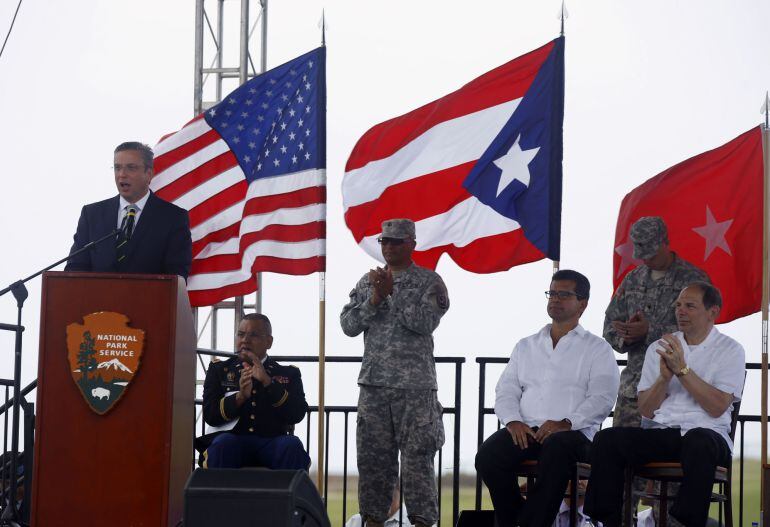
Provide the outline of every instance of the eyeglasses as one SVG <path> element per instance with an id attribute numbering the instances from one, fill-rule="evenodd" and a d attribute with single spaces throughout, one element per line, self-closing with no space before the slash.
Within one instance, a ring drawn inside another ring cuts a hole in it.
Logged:
<path id="1" fill-rule="evenodd" d="M 113 170 L 115 174 L 119 173 L 122 169 L 129 173 L 136 173 L 145 168 L 145 165 L 144 165 L 130 163 L 125 165 L 117 164 L 113 165 Z"/>
<path id="2" fill-rule="evenodd" d="M 239 338 L 249 337 L 247 338 L 265 338 L 271 336 L 267 334 L 262 334 L 254 332 L 249 332 L 247 333 L 242 331 L 238 331 L 235 335 Z"/>
<path id="3" fill-rule="evenodd" d="M 396 246 L 404 244 L 407 240 L 408 239 L 391 238 L 385 237 L 381 237 L 377 239 L 378 243 L 382 245 L 392 245 Z"/>
<path id="4" fill-rule="evenodd" d="M 549 290 L 544 292 L 547 299 L 557 298 L 560 300 L 566 300 L 573 296 L 578 297 L 577 293 L 569 291 L 561 291 Z"/>

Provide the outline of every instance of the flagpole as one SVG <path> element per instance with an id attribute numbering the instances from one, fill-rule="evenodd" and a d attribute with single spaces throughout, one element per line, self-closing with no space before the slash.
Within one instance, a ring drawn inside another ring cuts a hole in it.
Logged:
<path id="1" fill-rule="evenodd" d="M 267 59 L 267 46 L 268 0 L 260 0 L 262 12 L 260 55 L 260 73 L 264 73 L 266 71 Z M 262 313 L 263 309 L 262 302 L 263 278 L 261 271 L 256 274 L 257 290 L 256 288 L 255 311 L 258 313 Z"/>
<path id="2" fill-rule="evenodd" d="M 320 495 L 324 495 L 325 428 L 325 316 L 325 271 L 321 271 L 319 275 L 319 379 L 318 416 L 318 454 L 317 487 Z M 325 48 L 325 11 L 322 9 L 321 30 L 321 45 Z M 326 172 L 324 168 L 322 178 L 322 182 L 324 189 L 326 186 Z M 324 108 L 326 108 L 326 101 L 324 101 Z M 326 220 L 326 209 L 324 213 Z M 324 140 L 324 149 L 326 148 Z"/>
<path id="3" fill-rule="evenodd" d="M 565 0 L 562 0 L 560 11 L 558 17 L 560 21 L 560 36 L 564 38 L 565 30 L 565 19 L 569 16 L 566 9 Z M 560 267 L 560 260 L 553 260 L 553 274 L 559 271 Z"/>
<path id="4" fill-rule="evenodd" d="M 317 458 L 318 462 L 317 479 L 317 486 L 319 494 L 323 495 L 324 479 L 325 421 L 325 343 L 325 272 L 319 272 L 319 284 L 319 387 L 318 410 L 318 451 Z"/>
<path id="5" fill-rule="evenodd" d="M 770 249 L 768 239 L 770 231 L 770 224 L 768 207 L 770 203 L 768 196 L 770 189 L 770 163 L 768 159 L 770 152 L 770 98 L 767 93 L 764 108 L 765 122 L 762 128 L 763 144 L 764 191 L 763 196 L 763 239 L 762 304 L 762 338 L 761 361 L 761 462 L 762 472 L 760 486 L 760 517 L 763 525 L 770 525 L 770 506 L 768 506 L 767 481 L 770 470 L 767 463 L 767 432 L 768 410 L 767 406 L 768 394 L 768 305 L 770 301 L 770 276 L 768 276 L 769 264 L 768 250 Z"/>

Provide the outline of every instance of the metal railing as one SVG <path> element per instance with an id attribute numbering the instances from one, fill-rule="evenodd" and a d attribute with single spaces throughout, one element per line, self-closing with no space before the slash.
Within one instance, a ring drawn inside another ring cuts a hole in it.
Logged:
<path id="1" fill-rule="evenodd" d="M 465 362 L 465 357 L 435 357 L 437 369 L 445 365 L 454 365 L 454 396 L 452 406 L 444 405 L 443 414 L 453 416 L 451 427 L 453 440 L 452 451 L 452 525 L 456 524 L 459 515 L 460 473 L 460 432 L 462 367 Z M 324 461 L 324 502 L 328 504 L 330 448 L 330 420 L 335 416 L 342 416 L 343 426 L 342 462 L 343 467 L 342 480 L 343 484 L 342 519 L 343 525 L 347 516 L 347 497 L 349 473 L 348 468 L 348 455 L 349 451 L 348 438 L 350 416 L 357 413 L 357 406 L 328 406 L 324 407 L 325 420 Z M 313 451 L 311 430 L 313 418 L 317 419 L 318 407 L 311 405 L 305 420 L 298 424 L 298 428 L 304 428 L 304 437 L 300 436 L 312 458 Z M 270 356 L 278 362 L 309 363 L 318 363 L 318 356 Z M 362 356 L 327 356 L 325 360 L 326 364 L 361 363 Z M 442 491 L 442 469 L 444 458 L 444 448 L 438 451 L 437 475 L 438 493 L 440 498 Z M 232 353 L 203 349 L 198 349 L 199 356 L 206 356 L 226 358 L 233 357 Z M 196 432 L 201 435 L 206 434 L 206 425 L 201 416 L 196 420 Z M 196 407 L 202 406 L 202 400 L 196 398 Z M 439 518 L 441 517 L 442 500 L 439 499 Z M 350 385 L 355 387 L 355 380 Z M 338 454 L 340 449 L 334 449 Z M 449 429 L 445 422 L 445 429 Z"/>
<path id="2" fill-rule="evenodd" d="M 37 386 L 36 379 L 20 391 L 21 431 L 23 431 L 23 443 L 17 459 L 17 493 L 15 500 L 19 507 L 19 518 L 25 523 L 29 523 L 30 511 L 30 500 L 25 498 L 32 496 L 32 476 L 34 445 L 34 431 L 35 423 L 34 404 L 27 401 L 27 397 Z M 11 422 L 14 403 L 12 392 L 14 381 L 7 379 L 0 379 L 0 391 L 3 403 L 0 407 L 0 416 L 2 416 L 2 426 L 6 432 L 2 439 L 2 455 L 0 455 L 0 511 L 6 512 L 7 504 L 11 502 L 11 458 L 12 454 L 11 443 L 13 439 Z"/>
<path id="3" fill-rule="evenodd" d="M 452 406 L 444 406 L 444 416 L 454 416 L 449 426 L 444 426 L 453 438 L 451 474 L 452 484 L 452 525 L 456 523 L 459 513 L 460 475 L 460 428 L 463 357 L 436 357 L 437 367 L 454 367 L 454 389 Z M 20 405 L 22 413 L 23 449 L 19 456 L 18 482 L 22 491 L 17 496 L 20 500 L 21 519 L 26 522 L 29 518 L 34 444 L 34 405 L 26 400 L 37 387 L 36 379 L 22 389 Z M 358 407 L 350 405 L 325 406 L 324 501 L 328 503 L 330 448 L 330 424 L 332 419 L 340 418 L 343 425 L 343 441 L 341 446 L 342 466 L 342 524 L 347 516 L 348 481 L 351 477 L 348 463 L 350 448 L 348 442 L 351 416 L 355 416 Z M 11 395 L 13 380 L 0 379 L 0 419 L 5 432 L 2 439 L 3 452 L 0 456 L 0 512 L 5 509 L 11 498 L 9 494 L 10 469 L 11 411 L 14 401 Z M 737 482 L 733 478 L 733 490 L 738 490 L 738 526 L 743 524 L 745 502 L 744 498 L 745 466 L 745 423 L 760 423 L 760 416 L 743 414 L 738 417 L 739 439 L 736 446 L 738 467 Z M 477 446 L 485 440 L 484 424 L 486 415 L 494 415 L 494 407 L 488 407 L 486 399 L 487 364 L 506 364 L 509 359 L 502 357 L 480 357 L 475 359 L 479 366 L 477 429 Z M 312 456 L 313 420 L 318 418 L 318 406 L 310 406 L 306 419 L 298 427 L 304 430 L 303 442 Z M 318 358 L 313 356 L 272 356 L 279 362 L 317 363 Z M 360 363 L 362 357 L 333 356 L 325 358 L 328 364 Z M 437 477 L 440 497 L 442 489 L 442 469 L 446 449 L 442 448 L 438 453 Z M 232 357 L 229 353 L 199 348 L 198 357 Z M 195 435 L 205 434 L 207 428 L 200 413 L 196 412 Z M 480 510 L 482 493 L 481 480 L 476 476 L 475 508 Z M 761 370 L 760 363 L 746 363 L 746 370 L 751 371 Z M 333 460 L 337 461 L 340 449 L 335 446 Z M 202 399 L 195 398 L 196 409 L 202 404 Z M 617 360 L 619 366 L 625 366 L 626 360 Z M 441 514 L 441 498 L 439 504 L 439 517 Z"/>
<path id="4" fill-rule="evenodd" d="M 479 357 L 475 359 L 479 365 L 479 369 L 477 429 L 477 446 L 481 445 L 485 438 L 484 427 L 485 415 L 494 415 L 494 407 L 487 407 L 485 398 L 486 392 L 486 365 L 491 364 L 508 364 L 508 358 L 500 357 Z M 744 428 L 746 422 L 760 422 L 760 415 L 738 415 L 738 424 L 740 432 L 740 438 L 738 451 L 739 473 L 738 481 L 739 519 L 737 525 L 743 525 L 744 509 L 744 467 L 745 439 Z M 481 509 L 481 501 L 482 493 L 481 480 L 477 473 L 476 482 L 475 506 L 476 510 Z M 746 363 L 746 371 L 761 370 L 761 363 Z M 618 366 L 626 366 L 626 360 L 617 360 Z M 735 486 L 735 479 L 731 483 Z M 499 421 L 496 426 L 500 427 Z"/>

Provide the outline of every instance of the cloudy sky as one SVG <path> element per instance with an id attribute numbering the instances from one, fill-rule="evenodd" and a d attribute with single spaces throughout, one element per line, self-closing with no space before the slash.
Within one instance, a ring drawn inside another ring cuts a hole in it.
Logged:
<path id="1" fill-rule="evenodd" d="M 770 4 L 756 0 L 726 2 L 713 0 L 651 1 L 586 0 L 570 3 L 566 31 L 566 93 L 564 127 L 564 189 L 561 266 L 585 272 L 593 283 L 592 299 L 582 324 L 599 334 L 605 307 L 610 298 L 614 228 L 620 201 L 629 190 L 675 163 L 727 141 L 761 122 L 759 111 L 770 82 L 765 39 Z M 0 63 L 0 143 L 3 155 L 0 230 L 4 251 L 0 266 L 0 288 L 67 254 L 82 204 L 115 195 L 111 168 L 113 147 L 126 139 L 155 143 L 163 134 L 176 130 L 193 116 L 194 3 L 182 0 L 132 0 L 61 2 L 25 0 Z M 343 222 L 340 187 L 346 159 L 357 139 L 373 125 L 442 96 L 475 77 L 558 36 L 560 1 L 488 1 L 472 3 L 446 0 L 370 2 L 352 1 L 271 1 L 269 17 L 268 68 L 320 45 L 319 17 L 325 7 L 327 16 L 328 166 L 327 355 L 360 355 L 363 342 L 343 336 L 337 318 L 356 279 L 376 263 L 358 248 Z M 473 470 L 478 356 L 507 357 L 517 339 L 537 331 L 546 321 L 544 294 L 552 267 L 546 260 L 493 275 L 474 275 L 461 270 L 450 260 L 441 260 L 438 269 L 448 285 L 452 305 L 435 334 L 436 355 L 465 357 L 462 468 Z M 318 277 L 265 276 L 263 309 L 275 322 L 275 355 L 304 355 L 317 353 Z M 41 280 L 32 281 L 24 315 L 24 385 L 36 376 Z M 760 361 L 760 317 L 755 315 L 721 327 L 744 344 L 748 361 Z M 354 404 L 354 370 L 331 366 L 327 370 L 329 404 Z M 226 63 L 236 64 L 238 1 L 225 1 L 231 23 L 225 42 Z M 0 378 L 12 376 L 12 337 L 0 334 Z M 759 375 L 749 374 L 745 412 L 758 413 Z M 440 397 L 448 406 L 453 397 L 451 372 L 440 370 Z M 15 304 L 10 296 L 0 297 L 0 322 L 15 321 Z M 5 35 L 17 2 L 0 3 L 0 35 Z M 316 373 L 304 367 L 309 401 L 317 401 Z M 748 443 L 758 442 L 759 427 L 747 430 Z M 219 340 L 231 347 L 225 326 Z M 258 65 L 259 42 L 250 47 Z M 209 347 L 208 333 L 199 345 Z M 205 87 L 211 100 L 213 82 Z"/>

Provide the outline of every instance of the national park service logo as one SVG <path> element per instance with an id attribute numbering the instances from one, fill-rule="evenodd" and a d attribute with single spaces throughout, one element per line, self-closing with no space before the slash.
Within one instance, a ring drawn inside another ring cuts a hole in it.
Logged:
<path id="1" fill-rule="evenodd" d="M 124 393 L 136 374 L 140 364 L 144 341 L 144 331 L 128 327 L 129 318 L 123 314 L 112 312 L 99 312 L 83 316 L 84 324 L 72 323 L 66 327 L 68 358 L 72 377 L 89 406 L 98 414 L 103 415 L 113 407 Z"/>

